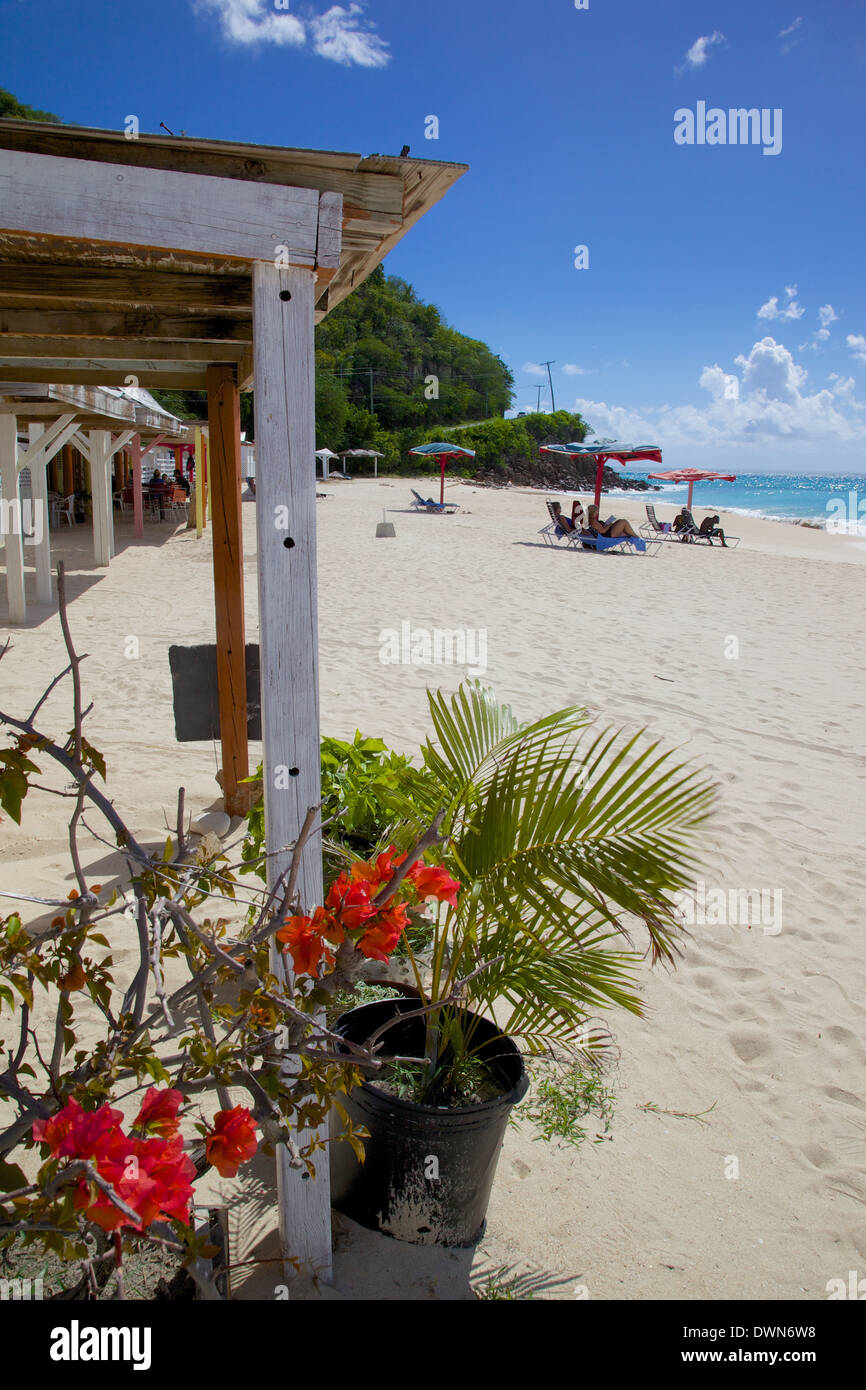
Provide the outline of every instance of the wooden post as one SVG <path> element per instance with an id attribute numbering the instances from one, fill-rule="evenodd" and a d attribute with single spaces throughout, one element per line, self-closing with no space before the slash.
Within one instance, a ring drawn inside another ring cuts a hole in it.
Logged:
<path id="1" fill-rule="evenodd" d="M 38 602 L 51 603 L 52 597 L 51 550 L 47 493 L 47 475 L 49 464 L 47 460 L 33 464 L 31 468 L 31 492 L 34 511 L 33 524 L 37 531 L 42 528 L 41 540 L 35 547 L 36 589 Z M 29 440 L 31 445 L 36 444 L 44 431 L 44 425 L 32 422 L 29 427 Z"/>
<path id="2" fill-rule="evenodd" d="M 197 539 L 201 539 L 203 533 L 204 515 L 204 492 L 202 434 L 200 429 L 196 427 L 195 434 L 195 503 L 196 533 Z"/>
<path id="3" fill-rule="evenodd" d="M 24 574 L 22 521 L 20 507 L 19 475 L 17 465 L 17 416 L 2 414 L 0 418 L 0 489 L 3 506 L 0 516 L 0 529 L 4 543 L 9 623 L 23 623 L 26 619 L 26 604 Z"/>
<path id="4" fill-rule="evenodd" d="M 142 473 L 142 461 L 141 438 L 137 433 L 131 442 L 133 487 L 134 535 L 141 538 L 144 532 Z"/>
<path id="5" fill-rule="evenodd" d="M 64 446 L 62 463 L 63 473 L 63 491 L 64 499 L 75 492 L 75 479 L 73 459 L 72 455 L 73 451 L 71 443 Z"/>
<path id="6" fill-rule="evenodd" d="M 249 775 L 246 678 L 240 432 L 240 397 L 233 365 L 212 365 L 207 368 L 208 412 L 211 464 L 213 557 L 217 658 L 224 808 L 229 815 L 245 815 L 249 808 L 250 786 L 238 785 Z"/>
<path id="7" fill-rule="evenodd" d="M 207 525 L 208 516 L 209 494 L 209 442 L 207 437 L 202 433 L 202 486 L 203 526 Z"/>
<path id="8" fill-rule="evenodd" d="M 94 430 L 90 432 L 90 487 L 92 503 L 94 562 L 97 566 L 108 566 L 111 558 L 111 512 L 112 502 L 110 488 L 110 435 L 108 431 Z"/>
<path id="9" fill-rule="evenodd" d="M 314 361 L 314 273 L 300 268 L 279 269 L 271 263 L 256 262 L 253 267 L 253 310 L 256 441 L 256 484 L 265 827 L 269 888 L 288 868 L 291 856 L 282 848 L 295 842 L 308 809 L 319 805 L 321 796 L 318 685 L 315 475 L 309 464 L 315 453 Z M 282 1250 L 325 1280 L 331 1277 L 330 1187 L 326 1147 L 316 1160 L 316 1178 L 311 1182 L 290 1166 L 284 1145 L 276 1152 Z M 310 838 L 302 856 L 297 889 L 303 910 L 310 911 L 322 902 L 321 833 Z M 274 968 L 283 969 L 284 957 L 274 955 Z"/>

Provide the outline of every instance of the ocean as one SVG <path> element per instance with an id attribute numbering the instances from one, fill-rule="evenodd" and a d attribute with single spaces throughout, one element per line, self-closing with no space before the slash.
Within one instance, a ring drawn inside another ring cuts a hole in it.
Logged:
<path id="1" fill-rule="evenodd" d="M 695 483 L 692 509 L 697 513 L 724 510 L 792 523 L 810 523 L 838 533 L 866 535 L 866 475 L 796 474 L 751 474 L 741 473 L 735 482 L 708 481 Z M 668 505 L 686 505 L 689 486 L 649 481 L 651 486 L 661 489 L 651 494 L 653 500 Z M 628 476 L 647 478 L 648 474 L 629 469 Z"/>

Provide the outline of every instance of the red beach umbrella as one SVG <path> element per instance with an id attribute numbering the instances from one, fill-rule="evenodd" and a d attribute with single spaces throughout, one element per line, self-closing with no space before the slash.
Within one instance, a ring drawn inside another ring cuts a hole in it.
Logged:
<path id="1" fill-rule="evenodd" d="M 680 484 L 685 483 L 689 484 L 687 508 L 690 512 L 692 508 L 693 489 L 696 482 L 708 480 L 736 481 L 736 475 L 726 475 L 719 472 L 688 468 L 664 472 L 652 473 L 647 476 L 652 479 L 662 480 Z"/>
<path id="2" fill-rule="evenodd" d="M 613 460 L 623 465 L 638 461 L 662 462 L 662 452 L 660 446 L 650 445 L 627 445 L 609 441 L 597 441 L 592 443 L 573 443 L 562 445 L 558 444 L 541 446 L 539 452 L 571 457 L 593 457 L 596 462 L 595 505 L 599 505 L 601 496 L 604 465 L 608 461 Z"/>

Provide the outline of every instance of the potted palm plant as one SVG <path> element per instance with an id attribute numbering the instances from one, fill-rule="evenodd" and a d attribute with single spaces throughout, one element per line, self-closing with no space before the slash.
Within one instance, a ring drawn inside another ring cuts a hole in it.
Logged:
<path id="1" fill-rule="evenodd" d="M 424 884 L 424 871 L 446 873 L 454 889 L 436 894 L 432 918 L 411 922 L 396 943 L 414 979 L 413 996 L 368 1003 L 341 1016 L 336 1029 L 352 1044 L 369 1046 L 394 1058 L 391 1067 L 355 1089 L 344 1104 L 350 1124 L 368 1130 L 363 1162 L 350 1144 L 331 1144 L 333 1205 L 363 1224 L 415 1243 L 472 1244 L 480 1234 L 508 1115 L 527 1089 L 521 1050 L 538 1053 L 551 1047 L 586 1048 L 586 1022 L 598 1009 L 616 1005 L 641 1014 L 636 975 L 642 956 L 673 963 L 681 930 L 671 898 L 695 879 L 695 836 L 708 813 L 715 790 L 705 777 L 644 737 L 594 729 L 584 709 L 568 708 L 523 727 L 483 684 L 467 681 L 452 698 L 428 693 L 434 736 L 422 749 L 425 777 L 415 777 L 398 826 L 382 827 L 396 850 L 417 843 L 425 827 L 434 827 L 435 847 L 416 860 L 409 876 Z"/>

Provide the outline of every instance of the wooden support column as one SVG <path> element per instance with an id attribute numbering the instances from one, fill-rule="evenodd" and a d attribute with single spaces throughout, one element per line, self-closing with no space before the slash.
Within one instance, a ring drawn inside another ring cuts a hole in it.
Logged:
<path id="1" fill-rule="evenodd" d="M 75 481 L 72 444 L 66 444 L 63 449 L 62 465 L 63 473 L 63 481 L 62 488 L 64 499 L 75 492 Z"/>
<path id="2" fill-rule="evenodd" d="M 52 599 L 51 552 L 47 490 L 47 475 L 49 464 L 48 460 L 31 465 L 31 491 L 34 511 L 33 524 L 36 536 L 41 538 L 35 544 L 36 591 L 38 602 L 50 603 Z M 37 444 L 45 429 L 40 423 L 30 423 L 29 428 L 29 441 L 31 446 Z"/>
<path id="3" fill-rule="evenodd" d="M 229 815 L 245 815 L 249 809 L 251 786 L 239 784 L 249 776 L 247 721 L 242 513 L 241 507 L 240 397 L 233 365 L 215 365 L 207 368 L 208 414 L 211 462 L 211 505 L 217 659 L 224 808 Z"/>
<path id="4" fill-rule="evenodd" d="M 196 535 L 197 539 L 201 539 L 203 533 L 204 517 L 204 477 L 203 454 L 203 441 L 201 429 L 196 428 L 195 433 L 195 505 Z"/>
<path id="5" fill-rule="evenodd" d="M 131 443 L 134 526 L 134 536 L 141 538 L 144 533 L 143 504 L 142 477 L 142 455 L 140 434 L 136 434 Z"/>
<path id="6" fill-rule="evenodd" d="M 111 558 L 111 509 L 112 505 L 110 486 L 110 435 L 108 431 L 95 430 L 90 432 L 90 474 L 92 506 L 94 561 L 97 566 L 108 566 Z"/>
<path id="7" fill-rule="evenodd" d="M 277 269 L 272 263 L 256 262 L 253 268 L 253 300 L 256 448 L 256 489 L 265 827 L 269 888 L 288 868 L 291 856 L 282 848 L 295 842 L 309 807 L 319 806 L 321 796 L 318 679 L 317 587 L 315 475 L 309 464 L 315 453 L 314 354 L 314 273 L 300 268 Z M 316 1178 L 311 1182 L 290 1166 L 285 1146 L 278 1146 L 277 1166 L 280 1225 L 284 1252 L 324 1279 L 331 1278 L 330 1187 L 326 1147 L 316 1158 Z M 297 886 L 302 910 L 311 912 L 322 900 L 322 839 L 319 831 L 306 843 Z M 285 957 L 274 954 L 274 968 L 283 970 Z M 301 1144 L 310 1139 L 306 1130 L 299 1137 Z"/>
<path id="8" fill-rule="evenodd" d="M 19 476 L 17 464 L 17 416 L 2 414 L 0 418 L 0 491 L 3 505 L 0 514 L 0 530 L 4 542 L 8 611 L 9 623 L 23 623 L 26 619 L 26 605 L 24 575 L 22 523 L 20 505 Z"/>

